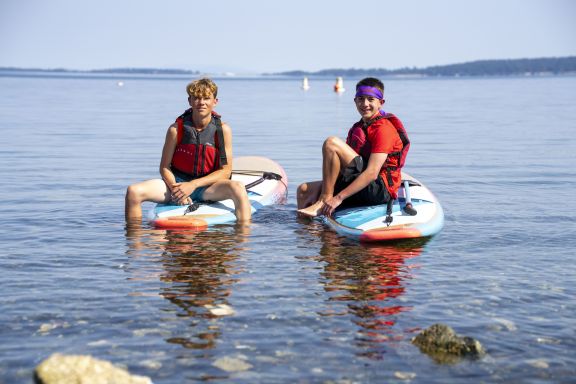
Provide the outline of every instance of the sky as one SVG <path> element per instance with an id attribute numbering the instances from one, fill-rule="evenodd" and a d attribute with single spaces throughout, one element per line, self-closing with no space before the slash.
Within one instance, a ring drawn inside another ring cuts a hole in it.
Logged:
<path id="1" fill-rule="evenodd" d="M 195 70 L 205 72 L 268 73 L 295 70 L 315 71 L 334 68 L 379 68 L 392 69 L 451 64 L 478 60 L 576 56 L 576 0 L 352 0 L 293 0 L 281 2 L 272 0 L 19 0 L 0 0 L 0 67 L 86 69 L 133 68 L 165 68 Z"/>

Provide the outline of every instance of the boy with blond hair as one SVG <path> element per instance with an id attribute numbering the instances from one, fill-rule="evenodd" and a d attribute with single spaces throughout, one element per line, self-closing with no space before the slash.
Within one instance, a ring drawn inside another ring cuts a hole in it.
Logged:
<path id="1" fill-rule="evenodd" d="M 160 171 L 161 179 L 153 179 L 130 185 L 127 190 L 125 202 L 125 215 L 128 222 L 142 217 L 141 203 L 145 201 L 160 203 L 167 203 L 171 202 L 184 205 L 200 201 L 219 201 L 232 198 L 235 206 L 235 213 L 238 222 L 248 222 L 251 218 L 251 206 L 244 185 L 239 182 L 230 180 L 232 169 L 232 135 L 230 126 L 222 121 L 214 109 L 218 102 L 217 96 L 218 88 L 212 80 L 205 78 L 190 82 L 186 88 L 190 107 L 168 128 L 160 162 Z"/>

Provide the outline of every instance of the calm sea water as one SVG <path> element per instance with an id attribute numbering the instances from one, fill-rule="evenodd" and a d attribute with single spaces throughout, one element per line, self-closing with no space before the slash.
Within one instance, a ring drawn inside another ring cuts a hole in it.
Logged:
<path id="1" fill-rule="evenodd" d="M 403 118 L 413 141 L 406 170 L 427 184 L 443 204 L 447 220 L 443 231 L 431 240 L 366 247 L 340 238 L 318 223 L 299 220 L 295 214 L 295 190 L 299 183 L 320 178 L 321 142 L 328 134 L 343 136 L 357 117 L 352 101 L 353 79 L 345 79 L 348 91 L 339 96 L 331 92 L 333 79 L 312 81 L 309 92 L 303 92 L 297 79 L 220 79 L 220 112 L 233 129 L 235 155 L 268 156 L 283 165 L 289 176 L 288 204 L 260 210 L 248 229 L 224 226 L 200 233 L 155 231 L 146 226 L 126 229 L 122 213 L 126 185 L 156 176 L 166 127 L 187 107 L 184 90 L 187 79 L 125 79 L 121 88 L 115 78 L 0 78 L 0 199 L 3 222 L 0 228 L 0 383 L 31 383 L 34 366 L 54 352 L 93 355 L 152 378 L 156 384 L 203 381 L 239 383 L 270 382 L 326 383 L 571 382 L 576 374 L 576 299 L 574 255 L 576 228 L 574 190 L 576 186 L 576 77 L 490 79 L 386 80 L 387 110 Z M 420 330 L 438 322 L 449 324 L 460 334 L 477 338 L 489 352 L 485 359 L 448 365 L 437 364 L 409 342 Z M 245 370 L 227 371 L 217 366 L 224 359 L 241 362 Z M 227 305 L 235 314 L 217 317 L 211 310 Z"/>

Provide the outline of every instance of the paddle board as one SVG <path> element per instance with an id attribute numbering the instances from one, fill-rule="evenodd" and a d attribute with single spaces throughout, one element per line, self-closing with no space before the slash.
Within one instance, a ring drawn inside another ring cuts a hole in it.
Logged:
<path id="1" fill-rule="evenodd" d="M 288 180 L 284 169 L 274 161 L 264 157 L 252 156 L 234 158 L 233 163 L 232 180 L 240 181 L 246 186 L 253 214 L 262 207 L 284 202 L 286 198 Z M 204 229 L 211 225 L 235 222 L 234 205 L 231 199 L 218 202 L 201 202 L 191 205 L 157 204 L 152 207 L 148 214 L 148 219 L 153 226 L 160 229 Z"/>
<path id="2" fill-rule="evenodd" d="M 323 221 L 330 227 L 341 235 L 364 242 L 376 242 L 433 236 L 442 229 L 444 222 L 444 215 L 440 203 L 427 187 L 409 174 L 402 172 L 402 183 L 398 193 L 398 199 L 394 201 L 390 218 L 387 223 L 387 204 L 371 206 L 348 208 L 337 211 L 330 217 L 323 217 Z M 406 201 L 410 201 L 415 212 L 410 212 L 410 208 L 406 209 Z"/>

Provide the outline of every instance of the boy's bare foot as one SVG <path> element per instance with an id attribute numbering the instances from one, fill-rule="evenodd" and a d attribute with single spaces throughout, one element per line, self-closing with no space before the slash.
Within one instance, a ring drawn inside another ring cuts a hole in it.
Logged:
<path id="1" fill-rule="evenodd" d="M 321 208 L 322 208 L 324 203 L 322 201 L 318 201 L 310 206 L 302 209 L 297 210 L 297 212 L 305 216 L 311 217 L 315 217 L 320 215 Z"/>

